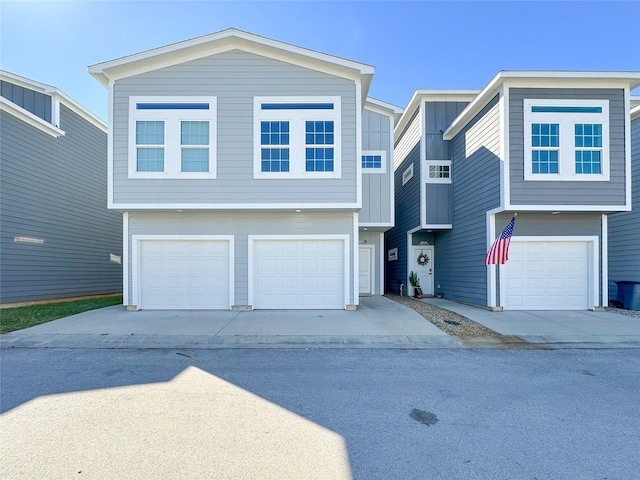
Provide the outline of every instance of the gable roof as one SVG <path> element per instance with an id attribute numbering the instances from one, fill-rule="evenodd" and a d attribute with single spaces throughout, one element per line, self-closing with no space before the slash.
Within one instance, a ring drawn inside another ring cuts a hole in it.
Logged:
<path id="1" fill-rule="evenodd" d="M 640 72 L 564 71 L 500 71 L 478 95 L 460 114 L 443 134 L 444 140 L 451 140 L 475 115 L 505 87 L 530 87 L 563 88 L 580 87 L 603 88 L 612 87 L 633 89 L 640 86 Z"/>
<path id="2" fill-rule="evenodd" d="M 58 102 L 64 105 L 78 115 L 104 132 L 108 133 L 107 124 L 102 120 L 83 106 L 74 100 L 61 90 L 56 87 L 33 80 L 4 70 L 0 70 L 0 80 L 50 96 L 53 102 Z M 26 110 L 3 97 L 2 98 L 2 109 L 43 130 L 56 135 L 54 136 L 59 136 L 64 134 L 52 120 L 51 124 L 30 113 Z"/>
<path id="3" fill-rule="evenodd" d="M 219 32 L 179 42 L 93 65 L 88 67 L 89 73 L 106 87 L 112 81 L 232 50 L 240 50 L 260 55 L 331 74 L 352 79 L 360 78 L 362 82 L 362 100 L 364 104 L 374 71 L 375 67 L 307 49 L 253 34 L 233 28 L 230 28 Z"/>
<path id="4" fill-rule="evenodd" d="M 366 98 L 365 108 L 366 108 L 372 111 L 376 111 L 384 115 L 392 116 L 394 120 L 394 125 L 400 118 L 404 110 L 404 109 L 395 105 L 377 99 L 370 97 Z"/>

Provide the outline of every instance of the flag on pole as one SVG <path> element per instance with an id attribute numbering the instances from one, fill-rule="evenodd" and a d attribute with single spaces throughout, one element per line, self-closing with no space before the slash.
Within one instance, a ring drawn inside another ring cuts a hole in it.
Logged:
<path id="1" fill-rule="evenodd" d="M 515 222 L 515 215 L 504 229 L 500 236 L 495 240 L 485 257 L 484 265 L 497 264 L 504 264 L 508 259 L 508 251 L 512 235 Z"/>

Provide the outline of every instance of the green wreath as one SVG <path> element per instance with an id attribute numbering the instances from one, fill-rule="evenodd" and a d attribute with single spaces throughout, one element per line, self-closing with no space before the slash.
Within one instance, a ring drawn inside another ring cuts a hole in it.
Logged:
<path id="1" fill-rule="evenodd" d="M 417 259 L 417 262 L 420 266 L 424 266 L 428 264 L 429 260 L 430 260 L 428 256 L 422 252 L 421 252 Z"/>

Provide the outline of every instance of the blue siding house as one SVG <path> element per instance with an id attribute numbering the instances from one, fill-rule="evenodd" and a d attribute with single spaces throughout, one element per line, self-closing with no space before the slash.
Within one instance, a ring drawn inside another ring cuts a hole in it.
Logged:
<path id="1" fill-rule="evenodd" d="M 5 71 L 0 71 L 0 257 L 0 303 L 6 306 L 24 302 L 53 300 L 83 296 L 118 293 L 122 292 L 121 243 L 122 222 L 120 213 L 107 209 L 106 183 L 107 153 L 107 125 L 58 89 Z"/>
<path id="2" fill-rule="evenodd" d="M 93 65 L 88 71 L 109 90 L 108 207 L 124 215 L 124 303 L 131 309 L 356 309 L 360 296 L 384 293 L 383 235 L 393 224 L 393 129 L 401 108 L 367 97 L 374 67 L 232 29 Z"/>
<path id="3" fill-rule="evenodd" d="M 631 165 L 632 179 L 631 199 L 632 207 L 631 211 L 609 215 L 609 230 L 608 255 L 609 265 L 609 297 L 612 301 L 618 298 L 616 281 L 627 281 L 640 282 L 640 97 L 632 97 L 631 108 Z"/>
<path id="4" fill-rule="evenodd" d="M 387 291 L 396 291 L 403 284 L 406 294 L 410 271 L 418 273 L 423 292 L 496 309 L 591 309 L 608 304 L 608 214 L 631 211 L 631 144 L 630 91 L 640 84 L 640 72 L 522 72 L 502 71 L 481 91 L 417 91 L 395 129 L 396 226 L 386 234 L 386 249 L 391 253 L 387 265 Z M 484 266 L 484 256 L 494 240 L 517 212 L 508 261 L 503 266 Z"/>

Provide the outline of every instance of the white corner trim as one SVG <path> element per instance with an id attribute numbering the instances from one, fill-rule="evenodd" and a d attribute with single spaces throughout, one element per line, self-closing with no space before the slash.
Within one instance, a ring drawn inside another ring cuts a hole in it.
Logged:
<path id="1" fill-rule="evenodd" d="M 487 305 L 490 307 L 496 307 L 498 304 L 496 282 L 497 275 L 496 274 L 496 265 L 487 265 Z M 495 230 L 495 213 L 487 212 L 486 215 L 486 229 L 487 233 L 486 242 L 486 251 L 488 252 L 494 241 L 496 233 Z"/>
<path id="2" fill-rule="evenodd" d="M 50 123 L 44 120 L 23 108 L 3 97 L 0 97 L 0 110 L 8 113 L 22 121 L 55 138 L 57 138 L 65 135 L 64 131 Z"/>
<path id="3" fill-rule="evenodd" d="M 608 287 L 609 283 L 608 274 L 608 218 L 607 214 L 602 214 L 602 219 L 601 223 L 602 227 L 601 233 L 602 251 L 602 266 L 601 264 L 602 272 L 602 301 L 601 306 L 608 307 Z"/>
<path id="4" fill-rule="evenodd" d="M 366 98 L 363 102 L 362 83 L 361 79 L 355 80 L 356 97 L 356 172 L 356 203 L 360 206 L 357 208 L 362 208 L 363 201 L 362 198 L 363 186 L 362 167 L 361 163 L 362 153 L 362 139 L 363 135 L 362 128 L 362 115 Z M 340 136 L 340 148 L 342 151 L 342 136 Z M 342 169 L 341 158 L 342 154 L 340 151 L 340 170 Z M 357 217 L 356 219 L 356 243 L 357 241 Z M 340 118 L 342 115 L 342 106 L 340 112 Z M 342 128 L 342 121 L 340 120 L 340 128 Z M 356 295 L 355 302 L 360 297 Z M 358 305 L 358 303 L 353 304 Z"/>
<path id="5" fill-rule="evenodd" d="M 123 230 L 123 260 L 122 264 L 123 286 L 123 305 L 130 305 L 129 299 L 130 297 L 129 270 L 130 261 L 129 256 L 130 251 L 129 246 L 129 213 L 125 211 L 122 215 L 123 225 L 122 224 Z"/>
<path id="6" fill-rule="evenodd" d="M 353 280 L 353 305 L 359 305 L 359 257 L 358 253 L 359 245 L 359 228 L 358 224 L 359 216 L 358 212 L 353 212 L 353 230 L 352 234 L 353 242 L 353 272 L 350 276 Z M 348 263 L 346 266 L 348 267 Z"/>
<path id="7" fill-rule="evenodd" d="M 625 103 L 624 101 L 625 109 L 625 147 L 625 194 L 626 192 L 625 201 L 630 210 L 633 204 L 632 193 L 632 166 L 631 159 L 632 155 L 631 130 L 631 118 L 632 112 L 630 109 L 630 92 L 628 88 L 625 88 L 624 95 Z M 633 110 L 640 110 L 640 106 Z M 608 305 L 608 301 L 604 306 Z"/>
<path id="8" fill-rule="evenodd" d="M 394 134 L 394 121 L 393 117 L 389 117 L 390 126 L 389 143 L 388 173 L 390 190 L 389 188 L 390 196 L 390 223 L 392 227 L 395 225 L 395 172 L 393 167 L 395 163 Z M 382 290 L 382 294 L 384 294 L 384 290 Z M 382 245 L 384 248 L 384 241 Z"/>
<path id="9" fill-rule="evenodd" d="M 112 209 L 114 204 L 114 164 L 113 166 L 114 158 L 114 135 L 112 134 L 107 137 L 107 208 Z M 108 129 L 110 132 L 114 132 L 114 114 L 113 109 L 114 87 L 113 82 L 109 82 L 108 89 Z"/>
<path id="10" fill-rule="evenodd" d="M 380 251 L 378 255 L 379 263 L 379 295 L 385 295 L 384 286 L 385 281 L 384 254 L 385 250 L 384 233 L 381 232 L 379 235 Z"/>
<path id="11" fill-rule="evenodd" d="M 499 102 L 500 102 L 500 156 L 500 205 L 503 206 L 510 203 L 510 199 L 511 195 L 510 190 L 510 155 L 509 150 L 510 146 L 509 137 L 509 127 L 510 123 L 509 108 L 510 98 L 509 89 L 506 88 L 501 91 Z"/>

